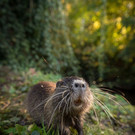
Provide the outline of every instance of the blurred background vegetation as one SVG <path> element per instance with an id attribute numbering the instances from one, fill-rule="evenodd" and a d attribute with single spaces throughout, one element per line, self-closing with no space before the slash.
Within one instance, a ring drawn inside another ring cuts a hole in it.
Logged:
<path id="1" fill-rule="evenodd" d="M 87 81 L 92 83 L 93 81 L 105 83 L 112 82 L 108 85 L 116 85 L 131 89 L 135 87 L 135 23 L 135 0 L 116 0 L 118 1 L 110 0 L 96 0 L 92 1 L 86 0 L 60 0 L 41 0 L 43 1 L 35 0 L 24 1 L 16 0 L 12 1 L 8 0 L 0 0 L 0 6 L 1 10 L 0 15 L 0 57 L 1 65 L 8 65 L 15 69 L 24 69 L 32 67 L 39 69 L 45 72 L 56 72 L 65 76 L 70 75 L 77 75 L 85 77 Z M 49 66 L 43 61 L 43 57 L 47 60 Z"/>
<path id="2" fill-rule="evenodd" d="M 37 80 L 44 80 L 44 75 L 41 73 L 47 74 L 47 80 L 55 81 L 62 76 L 76 75 L 84 77 L 90 84 L 96 84 L 106 86 L 113 88 L 115 87 L 129 92 L 132 97 L 132 101 L 135 105 L 134 95 L 135 79 L 135 0 L 28 0 L 0 0 L 0 83 L 0 87 L 3 92 L 7 91 L 11 94 L 17 94 L 16 90 L 20 89 L 22 93 L 28 90 L 30 86 L 34 84 L 29 76 L 29 72 L 34 75 L 37 71 L 41 71 Z M 18 78 L 12 71 L 21 71 Z M 15 83 L 19 80 L 25 80 L 24 83 L 19 83 L 20 87 Z M 58 77 L 52 74 L 58 74 Z M 11 82 L 10 86 L 6 85 Z M 11 67 L 11 70 L 7 69 Z M 13 83 L 14 79 L 16 82 Z M 3 97 L 1 97 L 2 101 Z"/>

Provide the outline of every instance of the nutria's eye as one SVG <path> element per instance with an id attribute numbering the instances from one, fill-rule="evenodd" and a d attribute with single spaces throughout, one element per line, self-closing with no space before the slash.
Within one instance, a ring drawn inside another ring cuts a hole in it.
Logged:
<path id="1" fill-rule="evenodd" d="M 76 82 L 75 85 L 76 89 L 78 86 L 78 84 Z"/>
<path id="2" fill-rule="evenodd" d="M 63 81 L 59 81 L 56 83 L 56 87 L 60 87 L 65 84 L 64 83 Z"/>

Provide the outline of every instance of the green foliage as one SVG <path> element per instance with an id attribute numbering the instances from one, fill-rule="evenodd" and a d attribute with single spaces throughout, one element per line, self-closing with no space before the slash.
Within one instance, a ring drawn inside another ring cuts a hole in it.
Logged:
<path id="1" fill-rule="evenodd" d="M 14 135 L 57 135 L 53 132 L 55 131 L 52 131 L 51 127 L 47 132 L 45 128 L 46 127 L 42 127 L 42 128 L 37 126 L 36 124 L 32 124 L 28 126 L 22 126 L 18 124 L 16 124 L 15 127 L 10 128 L 6 130 L 5 129 L 5 133 L 10 134 L 12 133 Z"/>
<path id="2" fill-rule="evenodd" d="M 30 75 L 28 79 L 29 79 L 30 82 L 31 80 L 31 85 L 33 85 L 41 81 L 49 81 L 56 82 L 61 79 L 61 76 L 57 74 L 54 74 L 56 75 L 49 73 L 51 74 L 45 74 L 45 75 L 41 72 L 36 72 L 36 74 L 34 75 Z"/>
<path id="3" fill-rule="evenodd" d="M 28 134 L 34 135 L 38 135 L 42 134 L 42 129 L 38 127 L 36 127 L 38 126 L 34 124 L 32 125 L 26 126 L 22 126 L 18 124 L 16 124 L 15 127 L 10 128 L 6 130 L 5 129 L 5 133 L 11 134 L 9 133 L 11 133 L 15 135 L 30 135 Z M 45 133 L 44 135 L 46 135 Z"/>
<path id="4" fill-rule="evenodd" d="M 67 28 L 65 24 L 65 19 L 63 13 L 62 15 L 63 9 L 61 1 L 57 0 L 41 0 L 43 1 L 34 0 L 26 1 L 28 0 L 20 1 L 0 0 L 1 15 L 0 24 L 1 25 L 0 34 L 0 56 L 1 64 L 7 64 L 11 66 L 16 69 L 20 68 L 23 69 L 27 68 L 34 67 L 44 70 L 46 72 L 53 72 L 71 74 L 77 74 L 78 70 L 77 65 L 77 60 L 74 55 L 67 33 Z M 48 64 L 44 63 L 43 58 L 47 60 Z"/>
<path id="5" fill-rule="evenodd" d="M 135 6 L 135 1 L 131 0 L 126 1 L 120 0 L 115 1 L 111 0 L 97 0 L 93 1 L 85 0 L 86 1 L 78 0 L 74 1 L 68 0 L 68 2 L 65 2 L 65 6 L 68 17 L 68 21 L 67 22 L 70 29 L 70 39 L 76 55 L 79 60 L 80 64 L 81 70 L 82 75 L 90 81 L 96 80 L 98 82 L 111 82 L 111 85 L 120 86 L 124 88 L 128 88 L 133 89 L 135 85 L 131 82 L 135 81 L 134 74 L 135 76 L 135 47 L 134 43 L 135 39 L 135 29 L 134 25 L 135 23 L 134 14 Z"/>
<path id="6" fill-rule="evenodd" d="M 68 1 L 50 0 L 44 0 L 40 1 L 36 0 L 24 1 L 13 0 L 15 1 L 5 0 L 1 0 L 0 3 L 1 12 L 0 27 L 1 25 L 0 34 L 0 56 L 1 64 L 9 65 L 17 69 L 29 69 L 30 67 L 34 67 L 47 73 L 50 72 L 62 74 L 63 76 L 80 74 L 78 75 L 83 77 L 87 80 L 91 82 L 96 80 L 98 83 L 109 82 L 108 85 L 122 86 L 126 88 L 133 89 L 135 85 L 134 84 L 135 66 L 135 54 L 134 52 L 135 48 L 134 44 L 135 40 L 135 32 L 134 28 L 135 21 L 134 17 L 135 3 L 133 0 L 124 1 L 120 0 L 115 1 L 111 0 L 98 0 L 92 1 L 84 0 L 86 1 L 78 0 L 73 1 L 69 0 Z"/>

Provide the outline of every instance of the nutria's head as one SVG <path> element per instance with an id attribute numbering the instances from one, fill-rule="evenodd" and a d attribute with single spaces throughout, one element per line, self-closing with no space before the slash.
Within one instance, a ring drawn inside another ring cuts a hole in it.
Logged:
<path id="1" fill-rule="evenodd" d="M 68 114 L 71 113 L 75 114 L 76 113 L 83 113 L 89 110 L 93 103 L 93 97 L 92 93 L 88 84 L 83 78 L 77 77 L 65 77 L 67 78 L 63 78 L 62 80 L 57 82 L 56 86 L 55 95 L 57 95 L 53 103 L 54 103 L 55 107 L 56 105 L 60 111 L 63 111 Z"/>

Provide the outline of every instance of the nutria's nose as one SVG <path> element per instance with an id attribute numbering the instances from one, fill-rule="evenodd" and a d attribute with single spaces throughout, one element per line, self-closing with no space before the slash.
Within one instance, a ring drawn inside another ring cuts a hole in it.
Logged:
<path id="1" fill-rule="evenodd" d="M 75 80 L 73 83 L 73 90 L 78 91 L 82 90 L 81 91 L 87 90 L 86 89 L 86 83 L 84 81 L 80 80 Z"/>
<path id="2" fill-rule="evenodd" d="M 85 85 L 80 83 L 76 83 L 74 84 L 76 88 L 84 88 L 85 86 Z"/>

